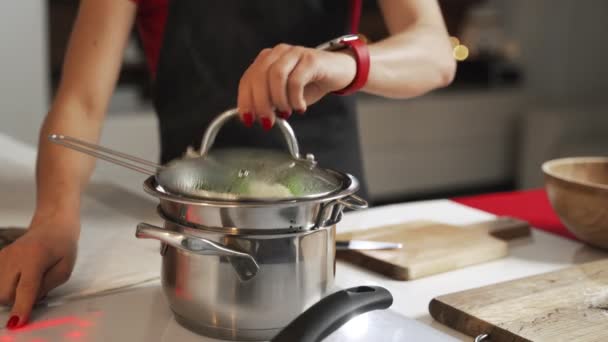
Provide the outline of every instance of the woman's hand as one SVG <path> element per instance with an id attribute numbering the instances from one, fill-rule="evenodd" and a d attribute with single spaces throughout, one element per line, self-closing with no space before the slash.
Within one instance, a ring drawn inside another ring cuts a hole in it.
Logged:
<path id="1" fill-rule="evenodd" d="M 280 44 L 272 48 L 262 50 L 252 64 L 243 75 L 240 81 L 238 95 L 238 108 L 245 125 L 252 126 L 255 121 L 259 121 L 264 129 L 268 130 L 273 126 L 275 119 L 275 113 L 283 118 L 288 118 L 294 110 L 302 114 L 311 105 L 330 92 L 345 88 L 354 79 L 356 72 L 356 63 L 354 58 L 345 51 L 341 52 L 331 52 L 285 44 Z"/>
<path id="2" fill-rule="evenodd" d="M 76 260 L 79 225 L 77 223 L 45 221 L 34 219 L 31 226 L 23 236 L 10 245 L 0 251 L 0 305 L 12 305 L 10 317 L 6 324 L 7 328 L 15 328 L 20 327 L 27 323 L 32 309 L 37 300 L 43 297 L 52 289 L 64 283 L 69 279 Z"/>

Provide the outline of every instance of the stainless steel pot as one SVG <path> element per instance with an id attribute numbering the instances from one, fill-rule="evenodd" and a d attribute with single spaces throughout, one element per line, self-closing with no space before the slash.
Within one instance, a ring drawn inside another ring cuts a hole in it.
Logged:
<path id="1" fill-rule="evenodd" d="M 309 307 L 324 297 L 333 286 L 335 271 L 335 225 L 322 227 L 315 230 L 286 234 L 227 234 L 216 231 L 190 227 L 166 220 L 163 228 L 141 223 L 137 228 L 137 238 L 152 238 L 162 241 L 167 247 L 163 249 L 162 276 L 163 289 L 177 320 L 186 327 L 201 334 L 216 338 L 239 340 L 269 340 Z"/>
<path id="2" fill-rule="evenodd" d="M 224 122 L 239 115 L 233 108 L 223 113 L 211 123 L 203 138 L 200 157 L 162 166 L 131 156 L 72 138 L 58 135 L 49 136 L 52 141 L 149 175 L 144 184 L 144 191 L 160 200 L 159 213 L 166 221 L 163 228 L 139 224 L 136 237 L 157 239 L 162 242 L 161 252 L 163 256 L 162 275 L 163 288 L 178 321 L 184 325 L 207 336 L 243 340 L 268 340 L 310 306 L 325 296 L 332 287 L 335 273 L 335 230 L 345 208 L 356 210 L 366 208 L 367 202 L 354 194 L 360 188 L 357 179 L 348 174 L 318 167 L 312 155 L 302 158 L 293 132 L 287 122 L 278 118 L 277 122 L 286 139 L 289 155 L 268 154 L 258 151 L 244 155 L 229 150 L 226 154 L 216 153 L 213 157 L 209 152 L 216 135 Z M 290 194 L 283 196 L 256 194 L 250 186 L 255 181 L 264 180 L 269 176 L 279 175 L 270 186 L 284 185 Z M 247 191 L 228 192 L 228 196 L 215 197 L 213 181 L 218 180 L 233 189 L 245 177 Z M 214 196 L 199 196 L 199 189 Z M 295 185 L 305 185 L 295 191 L 288 186 Z M 317 180 L 321 186 L 311 186 Z"/>

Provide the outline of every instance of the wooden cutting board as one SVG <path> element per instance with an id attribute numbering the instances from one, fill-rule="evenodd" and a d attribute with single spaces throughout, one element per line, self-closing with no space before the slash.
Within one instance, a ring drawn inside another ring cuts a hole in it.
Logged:
<path id="1" fill-rule="evenodd" d="M 338 234 L 337 240 L 361 240 L 395 242 L 402 243 L 404 248 L 397 250 L 355 251 L 341 251 L 336 253 L 337 258 L 369 269 L 398 280 L 411 280 L 501 258 L 508 254 L 508 245 L 506 240 L 530 235 L 530 227 L 526 222 L 506 217 L 465 227 L 453 226 L 427 221 L 418 221 L 369 229 L 361 231 Z"/>
<path id="2" fill-rule="evenodd" d="M 433 318 L 443 324 L 473 337 L 488 334 L 487 340 L 494 342 L 507 341 L 513 342 L 526 341 L 562 341 L 593 342 L 608 341 L 608 258 L 553 272 L 446 295 L 433 299 L 428 307 Z"/>

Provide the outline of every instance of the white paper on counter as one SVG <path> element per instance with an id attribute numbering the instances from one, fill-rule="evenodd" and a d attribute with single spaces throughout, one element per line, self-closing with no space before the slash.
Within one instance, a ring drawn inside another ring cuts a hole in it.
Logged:
<path id="1" fill-rule="evenodd" d="M 81 207 L 82 218 L 78 257 L 71 278 L 68 282 L 49 293 L 49 302 L 101 293 L 151 281 L 158 281 L 161 267 L 161 257 L 159 253 L 159 242 L 154 240 L 140 240 L 135 238 L 136 225 L 140 222 L 158 224 L 162 222 L 155 214 L 155 202 L 142 195 L 130 193 L 109 183 L 95 181 L 86 192 Z M 35 150 L 0 134 L 0 188 L 2 192 L 0 199 L 0 227 L 27 227 L 32 215 L 35 203 Z"/>

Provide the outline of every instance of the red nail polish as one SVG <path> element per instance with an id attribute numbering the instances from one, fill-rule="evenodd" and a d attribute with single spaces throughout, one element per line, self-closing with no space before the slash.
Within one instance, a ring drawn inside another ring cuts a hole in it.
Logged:
<path id="1" fill-rule="evenodd" d="M 291 111 L 279 111 L 278 110 L 277 115 L 283 119 L 288 119 L 291 115 Z"/>
<path id="2" fill-rule="evenodd" d="M 263 128 L 265 131 L 269 131 L 272 127 L 272 122 L 269 118 L 265 117 L 261 119 L 261 123 Z"/>
<path id="3" fill-rule="evenodd" d="M 298 114 L 300 114 L 301 115 L 305 113 L 305 110 L 303 109 L 299 109 L 297 110 Z"/>
<path id="4" fill-rule="evenodd" d="M 6 325 L 6 328 L 11 329 L 12 329 L 16 328 L 19 322 L 19 317 L 15 315 L 11 316 Z"/>
<path id="5" fill-rule="evenodd" d="M 248 127 L 252 127 L 254 119 L 253 118 L 253 114 L 249 112 L 247 112 L 243 114 L 243 119 L 244 125 Z"/>

